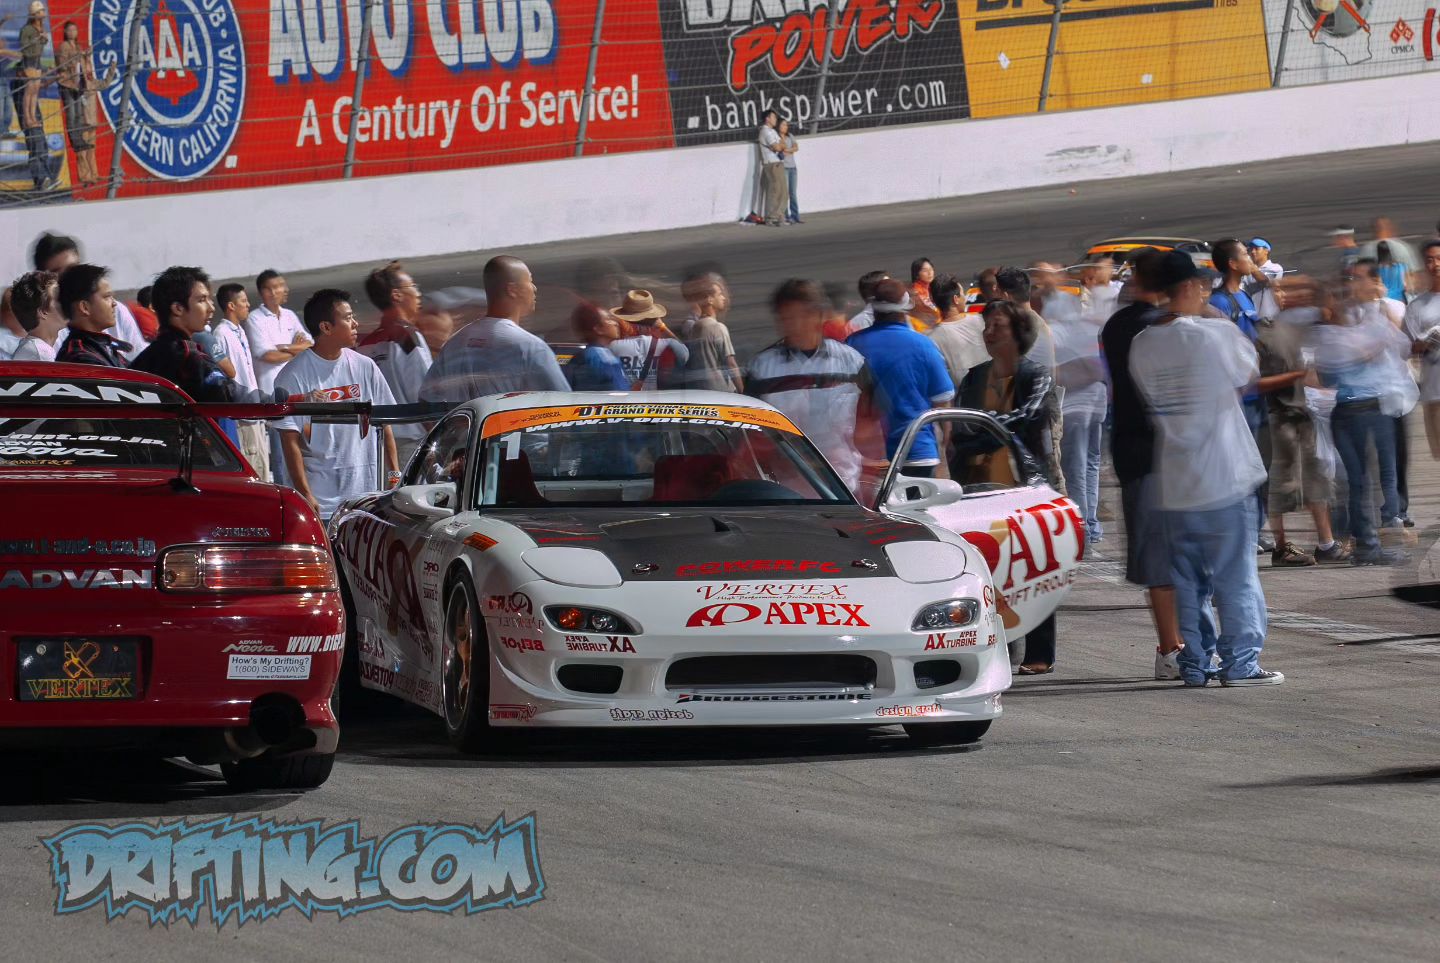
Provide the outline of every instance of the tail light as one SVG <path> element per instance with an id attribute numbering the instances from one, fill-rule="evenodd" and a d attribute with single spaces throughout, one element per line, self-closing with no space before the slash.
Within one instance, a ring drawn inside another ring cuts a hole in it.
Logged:
<path id="1" fill-rule="evenodd" d="M 187 593 L 248 594 L 293 593 L 333 591 L 337 589 L 337 579 L 330 553 L 323 546 L 302 545 L 196 545 L 167 549 L 162 558 L 160 568 L 160 588 L 166 592 Z"/>

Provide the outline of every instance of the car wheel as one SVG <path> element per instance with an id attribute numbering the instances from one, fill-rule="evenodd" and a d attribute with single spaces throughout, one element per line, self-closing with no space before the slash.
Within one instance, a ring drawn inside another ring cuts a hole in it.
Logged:
<path id="1" fill-rule="evenodd" d="M 441 666 L 441 695 L 442 711 L 450 743 L 461 752 L 474 753 L 489 747 L 495 737 L 488 724 L 489 644 L 469 577 L 461 576 L 450 589 L 446 601 Z"/>
<path id="2" fill-rule="evenodd" d="M 992 724 L 992 720 L 971 722 L 905 724 L 903 727 L 912 742 L 922 746 L 963 745 L 975 743 L 983 737 Z"/>
<path id="3" fill-rule="evenodd" d="M 325 783 L 331 774 L 335 759 L 334 753 L 271 757 L 267 755 L 222 764 L 222 773 L 231 789 L 242 792 L 263 789 L 314 789 Z"/>

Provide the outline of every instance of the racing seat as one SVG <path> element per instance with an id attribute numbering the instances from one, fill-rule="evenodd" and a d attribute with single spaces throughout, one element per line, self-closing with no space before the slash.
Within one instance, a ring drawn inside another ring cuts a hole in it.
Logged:
<path id="1" fill-rule="evenodd" d="M 658 458 L 654 465 L 654 486 L 651 502 L 680 502 L 704 500 L 731 478 L 728 457 L 720 454 L 697 454 L 693 455 L 668 455 Z"/>
<path id="2" fill-rule="evenodd" d="M 527 454 L 523 450 L 514 458 L 501 458 L 499 465 L 496 494 L 496 505 L 503 507 L 535 507 L 547 504 L 546 500 L 535 485 L 532 469 Z"/>

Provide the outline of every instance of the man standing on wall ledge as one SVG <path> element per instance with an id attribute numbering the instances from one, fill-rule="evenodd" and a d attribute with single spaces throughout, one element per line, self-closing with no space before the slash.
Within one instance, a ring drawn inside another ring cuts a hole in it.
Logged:
<path id="1" fill-rule="evenodd" d="M 784 167 L 785 152 L 783 142 L 778 131 L 779 115 L 773 110 L 767 110 L 763 115 L 759 136 L 762 170 L 761 185 L 765 200 L 765 224 L 772 226 L 781 226 L 785 224 L 789 200 L 788 187 Z"/>

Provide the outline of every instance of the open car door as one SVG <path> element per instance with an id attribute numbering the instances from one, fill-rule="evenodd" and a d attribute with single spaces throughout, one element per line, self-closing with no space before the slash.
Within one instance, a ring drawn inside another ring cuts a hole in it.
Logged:
<path id="1" fill-rule="evenodd" d="M 1084 550 L 1084 527 L 1074 503 L 1051 487 L 1036 462 L 1020 442 L 987 413 L 962 409 L 935 409 L 924 414 L 907 431 L 876 492 L 873 508 L 953 531 L 976 547 L 989 565 L 999 600 L 999 611 L 1010 641 L 1020 638 L 1056 612 L 1075 579 Z M 899 473 L 921 431 L 944 431 L 951 478 L 916 478 Z"/>

